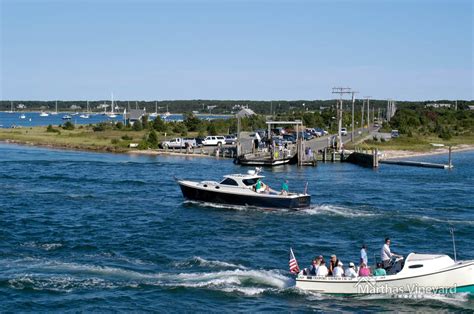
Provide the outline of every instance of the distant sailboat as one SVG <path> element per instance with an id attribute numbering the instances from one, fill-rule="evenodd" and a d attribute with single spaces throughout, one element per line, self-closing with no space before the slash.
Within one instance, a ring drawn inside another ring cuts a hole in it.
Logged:
<path id="1" fill-rule="evenodd" d="M 13 101 L 11 101 L 11 110 L 7 113 L 14 113 Z"/>
<path id="2" fill-rule="evenodd" d="M 157 103 L 155 100 L 155 112 L 151 113 L 150 116 L 152 118 L 156 118 L 158 115 L 157 108 L 158 110 Z"/>
<path id="3" fill-rule="evenodd" d="M 55 111 L 50 113 L 52 115 L 57 115 L 58 113 L 57 100 L 55 103 Z"/>
<path id="4" fill-rule="evenodd" d="M 66 114 L 67 115 L 65 115 L 61 118 L 64 120 L 71 120 L 72 119 L 71 115 Z"/>
<path id="5" fill-rule="evenodd" d="M 81 114 L 80 117 L 80 118 L 87 119 L 90 117 L 89 112 L 90 112 L 89 107 L 89 101 L 87 101 L 87 106 L 86 113 Z"/>
<path id="6" fill-rule="evenodd" d="M 162 119 L 164 119 L 168 118 L 171 114 L 168 110 L 168 104 L 167 106 L 167 111 L 163 114 L 161 116 Z"/>
<path id="7" fill-rule="evenodd" d="M 40 117 L 47 117 L 50 115 L 46 112 L 42 111 L 40 114 Z"/>
<path id="8" fill-rule="evenodd" d="M 107 114 L 109 118 L 116 118 L 117 116 L 114 111 L 114 105 L 113 94 L 112 92 L 111 101 L 111 112 L 108 114 Z"/>
<path id="9" fill-rule="evenodd" d="M 26 117 L 26 115 L 24 114 L 22 114 L 18 117 L 21 119 L 25 119 Z"/>

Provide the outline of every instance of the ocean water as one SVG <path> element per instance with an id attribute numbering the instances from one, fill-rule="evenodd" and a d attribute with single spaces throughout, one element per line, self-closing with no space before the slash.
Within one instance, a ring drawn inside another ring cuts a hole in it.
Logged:
<path id="1" fill-rule="evenodd" d="M 410 299 L 405 296 L 367 296 L 355 297 L 329 296 L 299 291 L 294 288 L 294 279 L 288 271 L 288 251 L 291 246 L 301 267 L 305 267 L 315 255 L 337 254 L 343 262 L 357 261 L 361 243 L 368 243 L 370 262 L 378 254 L 385 235 L 392 238 L 392 250 L 406 256 L 410 251 L 453 254 L 449 228 L 454 226 L 458 259 L 474 259 L 473 239 L 474 235 L 474 152 L 455 153 L 453 171 L 383 165 L 377 171 L 349 164 L 331 163 L 302 168 L 290 166 L 265 170 L 266 182 L 275 187 L 285 178 L 289 179 L 291 190 L 303 190 L 307 181 L 312 198 L 312 208 L 298 212 L 212 206 L 185 202 L 173 177 L 218 180 L 223 174 L 243 172 L 248 169 L 233 164 L 231 160 L 123 155 L 57 150 L 0 144 L 0 311 L 22 312 L 109 311 L 227 311 L 405 311 L 474 310 L 474 297 L 468 294 L 440 296 L 422 295 Z M 446 155 L 420 158 L 425 161 L 446 162 Z"/>

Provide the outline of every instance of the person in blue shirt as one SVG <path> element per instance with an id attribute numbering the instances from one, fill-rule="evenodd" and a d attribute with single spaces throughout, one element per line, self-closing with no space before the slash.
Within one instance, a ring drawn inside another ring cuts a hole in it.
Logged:
<path id="1" fill-rule="evenodd" d="M 288 180 L 284 180 L 283 184 L 282 182 L 281 194 L 284 195 L 288 195 L 289 193 Z"/>

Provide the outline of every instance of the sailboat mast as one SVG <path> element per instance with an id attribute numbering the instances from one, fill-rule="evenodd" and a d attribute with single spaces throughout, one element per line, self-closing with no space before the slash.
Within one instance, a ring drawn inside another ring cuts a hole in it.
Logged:
<path id="1" fill-rule="evenodd" d="M 111 112 L 113 115 L 114 111 L 114 104 L 113 97 L 113 93 L 111 93 Z"/>

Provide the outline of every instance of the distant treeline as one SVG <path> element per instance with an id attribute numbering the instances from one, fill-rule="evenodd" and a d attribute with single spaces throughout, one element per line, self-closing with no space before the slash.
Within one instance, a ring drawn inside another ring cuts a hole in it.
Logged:
<path id="1" fill-rule="evenodd" d="M 265 101 L 237 100 L 175 100 L 153 101 L 132 101 L 115 101 L 115 105 L 121 108 L 141 109 L 145 108 L 148 113 L 155 112 L 155 107 L 158 107 L 157 112 L 161 112 L 182 113 L 195 111 L 204 114 L 231 114 L 237 112 L 240 106 L 246 106 L 259 114 L 279 114 L 304 111 L 318 111 L 328 109 L 335 109 L 336 104 L 336 100 L 301 100 L 287 101 L 283 100 Z M 55 101 L 10 100 L 4 100 L 0 102 L 0 111 L 9 111 L 13 102 L 15 110 L 35 111 L 44 110 L 50 111 L 55 109 Z M 397 108 L 405 108 L 412 109 L 419 108 L 431 103 L 437 103 L 450 104 L 454 106 L 455 101 L 442 100 L 431 101 L 396 101 Z M 59 111 L 84 111 L 87 106 L 87 101 L 57 101 Z M 97 112 L 105 111 L 100 105 L 107 104 L 110 106 L 110 100 L 88 101 L 92 111 Z M 387 105 L 387 100 L 370 100 L 371 109 L 385 109 Z M 474 101 L 457 100 L 457 105 L 458 109 L 465 109 L 470 105 L 474 105 Z M 356 102 L 356 111 L 360 111 L 362 100 L 357 99 Z M 347 99 L 344 102 L 345 109 L 350 108 L 351 101 Z"/>

